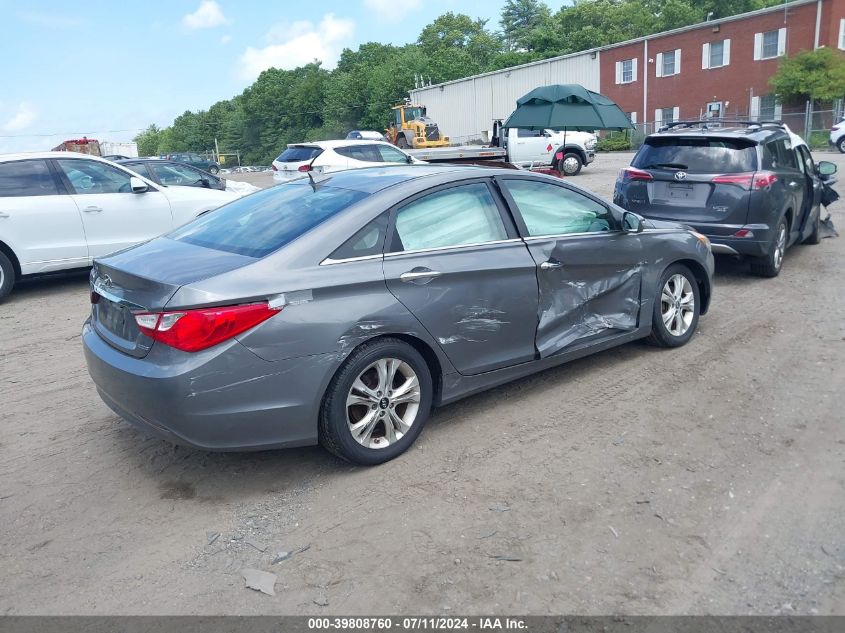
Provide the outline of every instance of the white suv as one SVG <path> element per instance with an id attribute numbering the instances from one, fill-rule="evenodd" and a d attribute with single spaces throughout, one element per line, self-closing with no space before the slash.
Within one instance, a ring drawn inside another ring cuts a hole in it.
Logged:
<path id="1" fill-rule="evenodd" d="M 193 187 L 168 187 L 157 184 L 125 168 L 97 157 L 70 152 L 43 152 L 0 156 L 0 301 L 9 294 L 19 277 L 90 266 L 93 259 L 147 240 L 170 231 L 201 214 L 238 198 L 237 193 Z"/>
<path id="2" fill-rule="evenodd" d="M 304 176 L 308 172 L 327 173 L 342 170 L 393 164 L 414 164 L 423 162 L 411 156 L 387 142 L 371 140 L 356 140 L 336 140 L 291 144 L 272 163 L 273 177 L 276 182 L 284 182 Z"/>
<path id="3" fill-rule="evenodd" d="M 840 152 L 845 153 L 845 116 L 840 121 L 831 128 L 829 143 L 837 148 Z"/>

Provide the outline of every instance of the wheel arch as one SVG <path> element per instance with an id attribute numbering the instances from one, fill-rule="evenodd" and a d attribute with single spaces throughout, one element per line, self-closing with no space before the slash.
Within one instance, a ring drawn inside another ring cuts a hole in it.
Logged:
<path id="1" fill-rule="evenodd" d="M 0 252 L 3 252 L 10 260 L 13 266 L 15 274 L 15 280 L 20 279 L 22 275 L 21 270 L 21 266 L 19 261 L 13 250 L 4 242 L 0 240 Z"/>
<path id="2" fill-rule="evenodd" d="M 680 259 L 672 262 L 670 265 L 679 264 L 683 265 L 690 269 L 695 278 L 697 284 L 699 288 L 699 292 L 701 299 L 701 305 L 700 314 L 704 315 L 709 308 L 712 291 L 712 287 L 710 279 L 703 265 L 694 259 Z"/>
<path id="3" fill-rule="evenodd" d="M 553 154 L 553 161 L 556 162 L 557 160 L 555 157 L 558 153 L 563 152 L 564 154 L 569 153 L 577 153 L 582 162 L 582 163 L 586 163 L 586 151 L 580 146 L 576 144 L 565 144 L 557 148 Z"/>

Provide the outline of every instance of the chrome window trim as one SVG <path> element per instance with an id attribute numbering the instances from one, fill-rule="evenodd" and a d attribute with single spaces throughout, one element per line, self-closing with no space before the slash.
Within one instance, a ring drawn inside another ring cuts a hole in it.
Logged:
<path id="1" fill-rule="evenodd" d="M 385 254 L 381 253 L 377 254 L 354 257 L 349 258 L 333 259 L 331 257 L 327 257 L 320 262 L 319 266 L 339 264 L 360 261 L 383 259 Z"/>
<path id="2" fill-rule="evenodd" d="M 403 255 L 418 254 L 422 253 L 435 252 L 483 246 L 523 242 L 522 238 L 508 238 L 508 239 L 456 245 L 421 249 L 409 250 L 386 253 L 384 255 L 385 258 Z"/>
<path id="3" fill-rule="evenodd" d="M 622 230 L 613 230 L 611 231 L 605 231 L 583 232 L 574 233 L 554 234 L 535 236 L 530 236 L 523 239 L 527 242 L 548 239 L 552 238 L 557 239 L 570 237 L 601 236 L 614 235 L 624 233 Z"/>

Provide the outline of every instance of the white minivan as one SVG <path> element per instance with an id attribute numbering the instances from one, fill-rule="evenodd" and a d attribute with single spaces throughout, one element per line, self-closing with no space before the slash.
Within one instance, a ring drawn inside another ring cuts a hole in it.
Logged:
<path id="1" fill-rule="evenodd" d="M 0 301 L 10 293 L 16 281 L 21 277 L 90 266 L 93 259 L 161 235 L 205 212 L 237 199 L 238 195 L 231 192 L 192 187 L 168 187 L 154 183 L 129 170 L 101 158 L 72 152 L 44 152 L 0 156 Z"/>

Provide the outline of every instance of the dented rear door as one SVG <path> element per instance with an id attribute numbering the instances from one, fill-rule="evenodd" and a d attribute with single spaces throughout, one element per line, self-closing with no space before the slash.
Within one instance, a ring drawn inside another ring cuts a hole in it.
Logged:
<path id="1" fill-rule="evenodd" d="M 535 263 L 539 294 L 538 321 L 535 344 L 540 357 L 547 357 L 581 344 L 634 330 L 638 326 L 641 294 L 642 245 L 639 235 L 622 232 L 615 217 L 604 203 L 579 191 L 548 181 L 515 177 L 500 179 L 502 190 L 514 210 L 514 216 Z"/>

